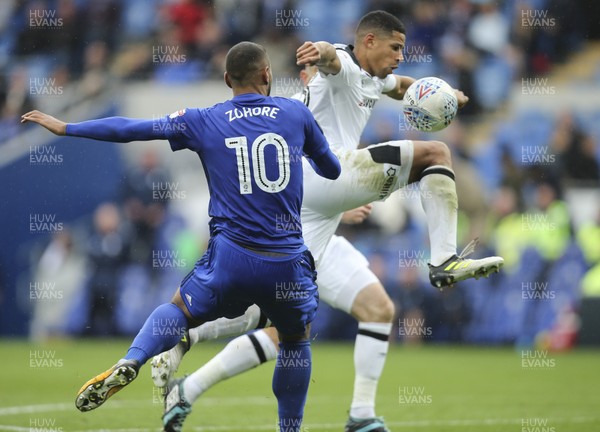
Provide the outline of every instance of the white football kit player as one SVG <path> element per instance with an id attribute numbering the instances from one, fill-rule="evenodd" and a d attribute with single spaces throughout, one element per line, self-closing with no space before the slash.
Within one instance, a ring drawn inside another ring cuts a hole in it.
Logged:
<path id="1" fill-rule="evenodd" d="M 303 236 L 317 263 L 320 298 L 332 306 L 349 313 L 356 296 L 363 288 L 379 280 L 369 268 L 367 259 L 345 239 L 334 234 L 344 212 L 380 200 L 385 200 L 391 193 L 407 184 L 413 157 L 413 142 L 408 140 L 388 142 L 369 147 L 388 146 L 397 147 L 399 164 L 375 163 L 369 149 L 357 149 L 361 135 L 370 117 L 373 107 L 383 93 L 394 88 L 397 79 L 391 74 L 385 80 L 372 76 L 360 67 L 349 46 L 335 44 L 342 68 L 337 75 L 316 73 L 300 97 L 309 108 L 324 132 L 333 151 L 338 157 L 342 166 L 342 173 L 336 181 L 323 180 L 309 167 L 305 159 L 304 180 L 304 197 L 302 211 Z"/>

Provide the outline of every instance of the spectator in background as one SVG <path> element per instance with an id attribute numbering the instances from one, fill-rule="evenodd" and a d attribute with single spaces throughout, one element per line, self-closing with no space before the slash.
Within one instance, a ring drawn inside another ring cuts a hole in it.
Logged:
<path id="1" fill-rule="evenodd" d="M 596 156 L 596 144 L 594 139 L 590 134 L 586 133 L 579 127 L 572 114 L 567 112 L 557 116 L 556 127 L 553 134 L 551 145 L 551 149 L 558 157 L 558 175 L 565 181 L 570 184 L 575 183 L 587 182 L 591 185 L 597 185 L 600 180 L 600 170 Z"/>
<path id="2" fill-rule="evenodd" d="M 434 54 L 437 58 L 437 52 L 439 40 L 444 32 L 447 24 L 443 18 L 443 6 L 435 2 L 423 1 L 419 1 L 414 3 L 412 10 L 412 17 L 413 21 L 407 30 L 410 35 L 410 42 L 407 48 L 412 46 L 423 49 L 415 52 L 418 54 Z"/>
<path id="3" fill-rule="evenodd" d="M 195 54 L 196 40 L 198 34 L 205 20 L 209 14 L 209 11 L 202 0 L 180 0 L 167 5 L 165 10 L 166 20 L 175 26 L 176 30 L 176 42 L 185 48 L 185 50 L 193 55 Z"/>
<path id="4" fill-rule="evenodd" d="M 85 2 L 85 6 L 80 9 L 84 13 L 85 31 L 84 46 L 92 42 L 101 41 L 105 43 L 109 52 L 114 53 L 117 49 L 120 42 L 119 38 L 122 33 L 119 29 L 121 21 L 123 1 L 119 0 L 92 0 Z"/>
<path id="5" fill-rule="evenodd" d="M 79 94 L 87 98 L 99 95 L 108 86 L 109 76 L 107 71 L 108 63 L 108 48 L 106 43 L 102 41 L 95 41 L 86 46 L 84 54 L 84 68 L 82 77 L 79 83 Z"/>
<path id="6" fill-rule="evenodd" d="M 584 224 L 580 227 L 577 233 L 577 241 L 583 253 L 587 263 L 590 267 L 600 263 L 600 209 L 599 209 L 595 219 Z"/>
<path id="7" fill-rule="evenodd" d="M 553 182 L 543 181 L 536 185 L 534 192 L 534 207 L 530 209 L 524 216 L 524 227 L 528 231 L 532 244 L 543 258 L 548 261 L 554 261 L 561 257 L 571 239 L 571 222 L 568 208 L 565 202 L 560 199 L 559 186 Z"/>
<path id="8" fill-rule="evenodd" d="M 35 270 L 33 288 L 30 284 L 30 299 L 34 304 L 33 316 L 30 325 L 30 335 L 33 340 L 42 341 L 52 337 L 65 336 L 67 320 L 73 308 L 73 303 L 79 297 L 85 278 L 86 257 L 75 248 L 72 233 L 67 229 L 55 233 L 50 242 L 43 252 Z"/>
<path id="9" fill-rule="evenodd" d="M 82 10 L 77 8 L 75 0 L 59 0 L 56 4 L 56 17 L 59 17 L 61 25 L 57 28 L 53 28 L 52 39 L 52 46 L 51 50 L 54 64 L 57 68 L 58 64 L 66 66 L 69 73 L 75 77 L 79 77 L 83 69 L 83 51 L 84 47 L 83 36 L 86 31 L 87 24 Z"/>
<path id="10" fill-rule="evenodd" d="M 519 204 L 520 200 L 517 189 L 509 185 L 503 185 L 495 192 L 491 206 L 490 212 L 487 219 L 488 243 L 495 248 L 495 253 L 502 254 L 505 260 L 504 270 L 508 273 L 512 273 L 518 269 L 520 265 L 520 260 L 522 253 L 529 243 L 529 239 L 524 234 L 522 212 Z"/>
<path id="11" fill-rule="evenodd" d="M 18 133 L 19 121 L 19 114 L 33 108 L 37 108 L 31 96 L 29 86 L 29 78 L 25 67 L 17 65 L 8 75 L 0 75 L 0 98 L 1 108 L 0 127 L 2 131 L 0 134 L 0 142 L 8 139 L 14 136 Z"/>
<path id="12" fill-rule="evenodd" d="M 128 240 L 121 230 L 121 218 L 118 207 L 112 203 L 104 203 L 99 206 L 94 213 L 93 222 L 93 231 L 88 241 L 87 254 L 91 267 L 88 287 L 90 306 L 89 318 L 84 333 L 88 335 L 98 335 L 109 336 L 117 334 L 116 320 L 114 314 L 116 308 L 118 281 L 128 248 Z"/>
<path id="13" fill-rule="evenodd" d="M 467 31 L 467 39 L 478 55 L 477 66 L 473 69 L 474 97 L 482 108 L 488 110 L 495 110 L 508 96 L 512 79 L 512 70 L 509 60 L 512 51 L 509 41 L 510 23 L 501 13 L 496 0 L 477 0 L 475 14 L 471 19 Z"/>
<path id="14" fill-rule="evenodd" d="M 152 250 L 155 243 L 158 228 L 163 221 L 165 212 L 169 202 L 169 195 L 174 192 L 168 173 L 160 164 L 157 154 L 152 150 L 145 150 L 139 161 L 139 166 L 135 167 L 128 176 L 123 192 L 124 198 L 124 211 L 127 222 L 128 237 L 131 244 L 129 250 L 128 262 L 134 264 L 146 264 L 150 266 Z"/>

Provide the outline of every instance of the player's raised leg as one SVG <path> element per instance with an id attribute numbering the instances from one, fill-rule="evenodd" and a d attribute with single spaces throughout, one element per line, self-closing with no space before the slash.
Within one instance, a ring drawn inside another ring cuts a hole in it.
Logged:
<path id="1" fill-rule="evenodd" d="M 188 333 L 184 335 L 175 347 L 154 357 L 151 362 L 151 374 L 154 385 L 160 388 L 164 388 L 177 371 L 185 353 L 196 343 L 221 338 L 231 337 L 246 333 L 252 330 L 267 327 L 270 323 L 265 314 L 261 312 L 259 306 L 251 305 L 242 316 L 233 319 L 223 318 L 208 322 L 195 328 L 190 329 Z"/>
<path id="2" fill-rule="evenodd" d="M 86 382 L 79 391 L 75 403 L 77 408 L 83 412 L 92 410 L 102 405 L 106 400 L 129 384 L 137 377 L 139 369 L 149 358 L 176 345 L 189 326 L 188 322 L 194 322 L 182 301 L 178 289 L 171 303 L 162 305 L 156 308 L 150 315 L 135 338 L 123 359 L 119 360 L 113 367 Z"/>
<path id="3" fill-rule="evenodd" d="M 493 272 L 498 272 L 504 261 L 501 257 L 489 257 L 475 260 L 466 258 L 474 249 L 476 243 L 472 243 L 460 254 L 456 254 L 457 220 L 458 202 L 450 151 L 446 145 L 439 141 L 415 141 L 413 145 L 413 159 L 408 183 L 419 181 L 420 185 L 421 201 L 426 215 L 431 249 L 430 280 L 433 285 L 439 288 L 450 285 L 465 279 L 486 276 Z"/>

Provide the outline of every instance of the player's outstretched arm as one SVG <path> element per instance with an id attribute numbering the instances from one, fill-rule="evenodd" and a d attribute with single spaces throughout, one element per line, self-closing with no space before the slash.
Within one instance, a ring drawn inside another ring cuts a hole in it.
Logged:
<path id="1" fill-rule="evenodd" d="M 31 121 L 39 124 L 57 135 L 64 135 L 81 137 L 105 141 L 119 142 L 144 141 L 158 139 L 167 139 L 166 132 L 168 128 L 160 127 L 156 127 L 157 120 L 134 119 L 123 117 L 111 117 L 77 123 L 65 123 L 47 114 L 37 111 L 32 111 L 23 115 L 21 121 L 23 123 Z"/>
<path id="2" fill-rule="evenodd" d="M 392 75 L 396 80 L 396 86 L 392 89 L 383 93 L 394 99 L 398 100 L 402 100 L 406 91 L 411 84 L 416 81 L 413 77 L 406 76 Z M 458 107 L 461 108 L 469 101 L 469 97 L 464 94 L 461 90 L 455 89 L 456 97 L 457 97 Z"/>
<path id="3" fill-rule="evenodd" d="M 21 123 L 31 122 L 36 123 L 42 126 L 50 131 L 56 135 L 63 136 L 66 134 L 66 123 L 40 111 L 34 110 L 22 115 L 21 119 Z"/>
<path id="4" fill-rule="evenodd" d="M 324 73 L 336 75 L 341 69 L 341 63 L 337 55 L 336 48 L 331 44 L 327 42 L 314 42 L 306 41 L 297 49 L 296 56 L 298 65 L 316 65 L 320 71 Z"/>
<path id="5" fill-rule="evenodd" d="M 415 80 L 414 78 L 407 76 L 400 76 L 395 74 L 391 76 L 396 80 L 395 86 L 390 90 L 384 92 L 387 96 L 397 100 L 402 100 L 407 89 Z"/>

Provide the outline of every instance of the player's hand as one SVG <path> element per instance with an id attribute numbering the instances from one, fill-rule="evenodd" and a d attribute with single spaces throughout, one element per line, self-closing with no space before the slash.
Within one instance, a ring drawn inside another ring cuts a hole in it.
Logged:
<path id="1" fill-rule="evenodd" d="M 305 42 L 298 48 L 296 53 L 297 65 L 316 65 L 321 59 L 321 53 L 319 49 L 317 44 L 313 42 L 309 41 Z"/>
<path id="2" fill-rule="evenodd" d="M 62 136 L 66 135 L 66 123 L 55 118 L 49 115 L 36 110 L 34 110 L 22 115 L 21 119 L 21 123 L 31 122 L 36 123 L 44 127 L 54 134 Z"/>
<path id="3" fill-rule="evenodd" d="M 458 103 L 458 107 L 461 108 L 469 101 L 469 97 L 464 94 L 461 90 L 455 89 L 455 93 L 457 98 Z"/>
<path id="4" fill-rule="evenodd" d="M 371 213 L 372 209 L 372 204 L 366 205 L 343 213 L 342 217 L 341 222 L 347 224 L 359 224 L 365 221 Z"/>

